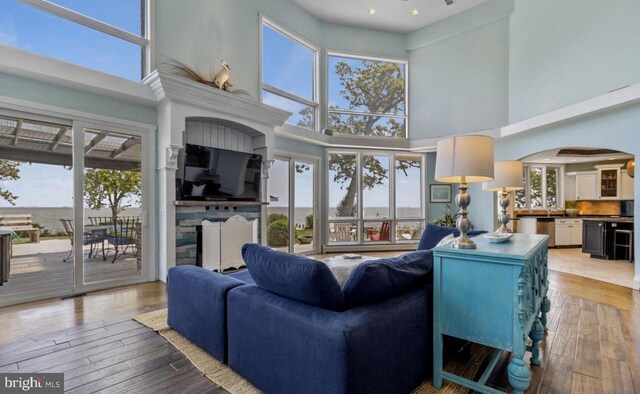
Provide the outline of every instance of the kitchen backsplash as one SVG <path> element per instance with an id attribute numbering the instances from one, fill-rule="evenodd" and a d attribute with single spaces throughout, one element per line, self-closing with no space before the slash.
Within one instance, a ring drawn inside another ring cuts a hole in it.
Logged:
<path id="1" fill-rule="evenodd" d="M 574 201 L 581 212 L 579 213 L 582 215 L 620 215 L 621 212 L 620 203 L 619 201 Z M 569 203 L 572 201 L 568 201 L 564 204 Z"/>

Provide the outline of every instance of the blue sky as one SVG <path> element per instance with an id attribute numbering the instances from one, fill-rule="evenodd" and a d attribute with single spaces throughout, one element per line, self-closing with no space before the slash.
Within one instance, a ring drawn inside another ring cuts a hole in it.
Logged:
<path id="1" fill-rule="evenodd" d="M 15 202 L 16 207 L 73 207 L 73 176 L 71 171 L 62 166 L 23 163 L 19 166 L 21 179 L 14 181 L 6 181 L 2 182 L 2 188 L 10 191 L 19 197 Z M 10 207 L 15 206 L 0 198 L 0 207 Z"/>
<path id="2" fill-rule="evenodd" d="M 140 80 L 141 60 L 141 50 L 139 46 L 127 42 L 52 15 L 13 0 L 0 0 L 0 45 L 7 45 L 31 52 L 134 80 Z M 72 172 L 62 166 L 23 163 L 20 167 L 20 181 L 5 181 L 2 186 L 20 197 L 15 202 L 17 207 L 71 207 L 73 203 L 73 183 Z M 52 0 L 52 2 L 136 34 L 141 34 L 140 17 L 140 1 L 134 0 Z M 12 207 L 8 202 L 0 199 L 0 207 Z"/>
<path id="3" fill-rule="evenodd" d="M 7 45 L 31 52 L 134 80 L 141 80 L 141 48 L 136 45 L 52 15 L 13 0 L 0 0 L 0 45 Z M 136 34 L 140 34 L 140 0 L 111 0 L 107 1 L 91 0 L 54 0 L 53 2 Z"/>

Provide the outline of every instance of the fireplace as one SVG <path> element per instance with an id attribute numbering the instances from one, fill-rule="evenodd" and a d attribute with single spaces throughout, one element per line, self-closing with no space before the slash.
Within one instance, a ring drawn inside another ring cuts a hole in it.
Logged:
<path id="1" fill-rule="evenodd" d="M 158 108 L 158 169 L 156 183 L 158 194 L 158 243 L 159 247 L 158 264 L 159 279 L 164 281 L 169 268 L 178 264 L 196 264 L 196 226 L 209 217 L 215 220 L 217 215 L 222 215 L 242 213 L 259 219 L 258 240 L 266 240 L 266 215 L 268 170 L 273 158 L 274 128 L 284 125 L 291 113 L 261 103 L 247 95 L 226 92 L 161 71 L 156 71 L 144 80 L 161 102 Z M 260 201 L 252 202 L 180 201 L 176 199 L 176 178 L 180 175 L 179 167 L 184 159 L 182 153 L 186 143 L 190 143 L 258 154 L 262 157 Z"/>

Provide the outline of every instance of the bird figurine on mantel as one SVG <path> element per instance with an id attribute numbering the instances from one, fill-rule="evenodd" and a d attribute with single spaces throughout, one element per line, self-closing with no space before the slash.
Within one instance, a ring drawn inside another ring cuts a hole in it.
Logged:
<path id="1" fill-rule="evenodd" d="M 217 72 L 213 75 L 213 81 L 216 87 L 217 87 L 221 90 L 228 90 L 233 86 L 229 83 L 230 73 L 230 68 L 227 62 L 223 59 L 221 63 L 222 68 Z"/>

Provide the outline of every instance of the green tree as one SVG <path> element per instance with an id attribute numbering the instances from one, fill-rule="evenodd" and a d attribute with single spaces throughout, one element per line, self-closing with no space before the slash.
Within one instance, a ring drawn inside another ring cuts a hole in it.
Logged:
<path id="1" fill-rule="evenodd" d="M 4 181 L 9 181 L 21 179 L 19 174 L 20 170 L 19 168 L 20 164 L 19 162 L 5 160 L 0 160 L 0 197 L 15 206 L 15 200 L 19 197 L 8 190 L 3 185 Z"/>
<path id="2" fill-rule="evenodd" d="M 85 201 L 88 207 L 95 210 L 101 209 L 107 207 L 111 209 L 112 217 L 116 218 L 121 211 L 128 207 L 124 202 L 133 200 L 139 202 L 141 195 L 141 172 L 99 169 L 87 169 L 85 172 L 85 187 L 84 193 Z"/>
<path id="3" fill-rule="evenodd" d="M 328 126 L 336 133 L 343 134 L 397 137 L 406 138 L 404 121 L 399 121 L 394 118 L 386 118 L 380 114 L 403 114 L 405 110 L 405 84 L 402 65 L 395 63 L 389 63 L 370 61 L 363 61 L 361 67 L 354 67 L 345 62 L 338 62 L 335 66 L 335 72 L 341 87 L 340 94 L 348 104 L 346 110 L 371 113 L 376 115 L 344 115 L 336 113 L 330 113 Z M 331 109 L 339 109 L 333 105 Z"/>

